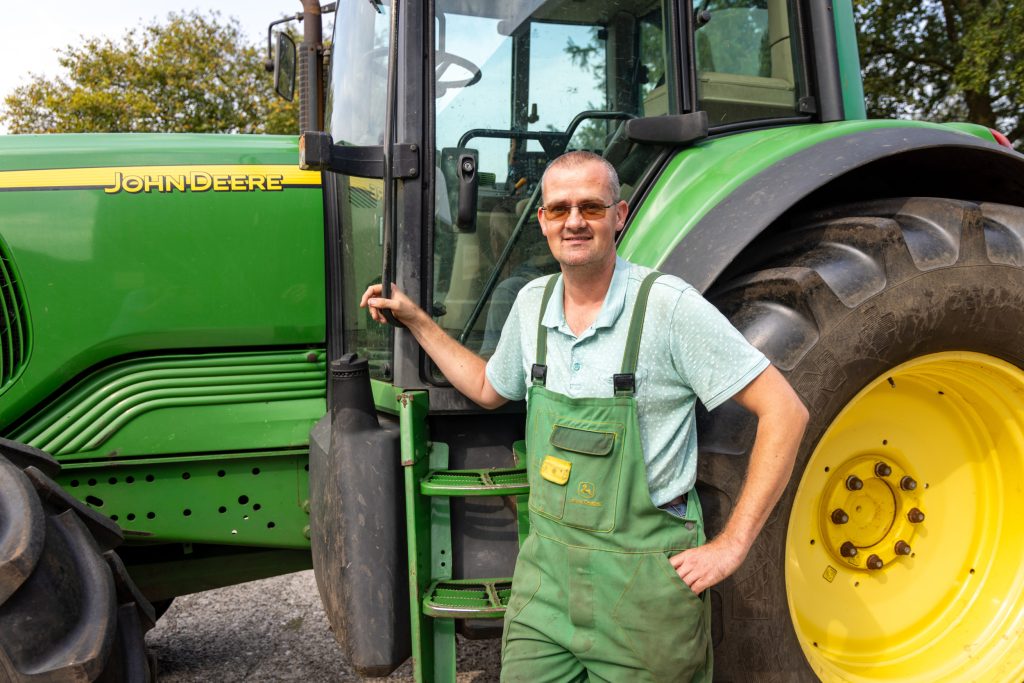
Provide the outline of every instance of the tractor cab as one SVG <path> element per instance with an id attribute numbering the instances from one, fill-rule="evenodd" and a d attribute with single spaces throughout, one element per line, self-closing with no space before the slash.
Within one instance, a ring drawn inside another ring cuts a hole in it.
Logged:
<path id="1" fill-rule="evenodd" d="M 683 116 L 705 111 L 711 130 L 809 120 L 816 107 L 804 75 L 809 68 L 800 38 L 806 18 L 796 0 L 706 0 L 693 6 L 668 0 L 628 0 L 579 3 L 565 0 L 484 3 L 456 0 L 403 4 L 397 10 L 385 2 L 352 0 L 338 4 L 325 123 L 333 143 L 333 178 L 340 197 L 339 233 L 347 302 L 381 277 L 420 294 L 418 299 L 448 333 L 484 357 L 492 351 L 516 291 L 527 281 L 556 269 L 537 225 L 541 175 L 549 161 L 567 150 L 584 149 L 603 155 L 619 170 L 623 197 L 634 209 L 670 150 L 706 135 L 706 126 Z M 409 387 L 445 384 L 402 333 L 394 340 L 406 349 L 391 350 L 392 334 L 368 324 L 364 312 L 342 306 L 344 347 L 371 356 L 375 376 Z"/>

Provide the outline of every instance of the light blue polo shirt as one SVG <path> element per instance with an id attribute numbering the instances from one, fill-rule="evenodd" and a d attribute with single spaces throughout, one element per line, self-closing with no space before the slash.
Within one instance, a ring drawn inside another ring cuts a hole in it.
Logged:
<path id="1" fill-rule="evenodd" d="M 726 401 L 761 373 L 770 362 L 739 333 L 717 309 L 705 300 L 694 288 L 675 276 L 663 275 L 652 287 L 642 336 L 636 378 L 636 401 L 648 481 L 653 503 L 659 507 L 692 488 L 696 478 L 697 450 L 695 406 L 699 398 L 709 411 Z M 542 322 L 548 330 L 547 389 L 572 397 L 613 397 L 612 375 L 619 373 L 632 310 L 641 281 L 651 270 L 617 258 L 609 290 L 595 322 L 577 338 L 566 323 L 563 305 L 563 286 L 560 275 Z M 509 401 L 526 398 L 531 368 L 535 361 L 538 313 L 547 277 L 535 279 L 521 289 L 504 326 L 496 349 L 486 366 L 487 377 L 494 389 Z"/>

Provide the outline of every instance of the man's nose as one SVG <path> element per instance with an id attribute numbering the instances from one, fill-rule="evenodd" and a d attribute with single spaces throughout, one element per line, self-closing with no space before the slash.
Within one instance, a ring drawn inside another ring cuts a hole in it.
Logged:
<path id="1" fill-rule="evenodd" d="M 582 214 L 582 210 L 577 206 L 570 207 L 569 214 L 565 220 L 565 226 L 570 228 L 585 227 L 587 224 Z"/>

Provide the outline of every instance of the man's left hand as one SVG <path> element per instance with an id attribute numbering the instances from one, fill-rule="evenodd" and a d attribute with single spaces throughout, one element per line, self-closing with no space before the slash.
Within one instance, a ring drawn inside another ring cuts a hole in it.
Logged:
<path id="1" fill-rule="evenodd" d="M 706 589 L 718 584 L 737 570 L 745 558 L 749 548 L 743 547 L 742 543 L 718 537 L 704 545 L 684 551 L 669 558 L 670 562 L 681 579 L 698 595 Z"/>
<path id="2" fill-rule="evenodd" d="M 697 594 L 731 576 L 741 565 L 790 478 L 799 444 L 808 420 L 808 411 L 790 385 L 776 368 L 770 366 L 734 396 L 734 400 L 757 417 L 758 425 L 745 481 L 738 500 L 722 532 L 705 545 L 682 552 L 670 558 L 671 563 L 682 580 Z"/>

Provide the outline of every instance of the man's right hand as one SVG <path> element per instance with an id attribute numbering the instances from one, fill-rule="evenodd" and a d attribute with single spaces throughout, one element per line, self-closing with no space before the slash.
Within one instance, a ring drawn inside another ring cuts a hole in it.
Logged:
<path id="1" fill-rule="evenodd" d="M 383 312 L 384 309 L 390 310 L 393 316 L 404 325 L 409 326 L 421 315 L 425 316 L 425 312 L 404 294 L 400 291 L 396 285 L 391 285 L 391 298 L 383 298 L 382 293 L 383 288 L 381 284 L 373 284 L 365 291 L 360 301 L 360 307 L 368 308 L 371 318 L 377 322 L 382 324 L 387 322 Z"/>
<path id="2" fill-rule="evenodd" d="M 382 284 L 373 284 L 365 291 L 360 301 L 360 306 L 367 308 L 373 320 L 382 323 L 387 323 L 383 311 L 388 309 L 396 319 L 406 326 L 449 381 L 466 396 L 485 408 L 495 408 L 508 401 L 495 391 L 486 377 L 486 364 L 482 359 L 461 345 L 437 325 L 429 315 L 392 284 L 390 298 L 382 297 Z"/>

